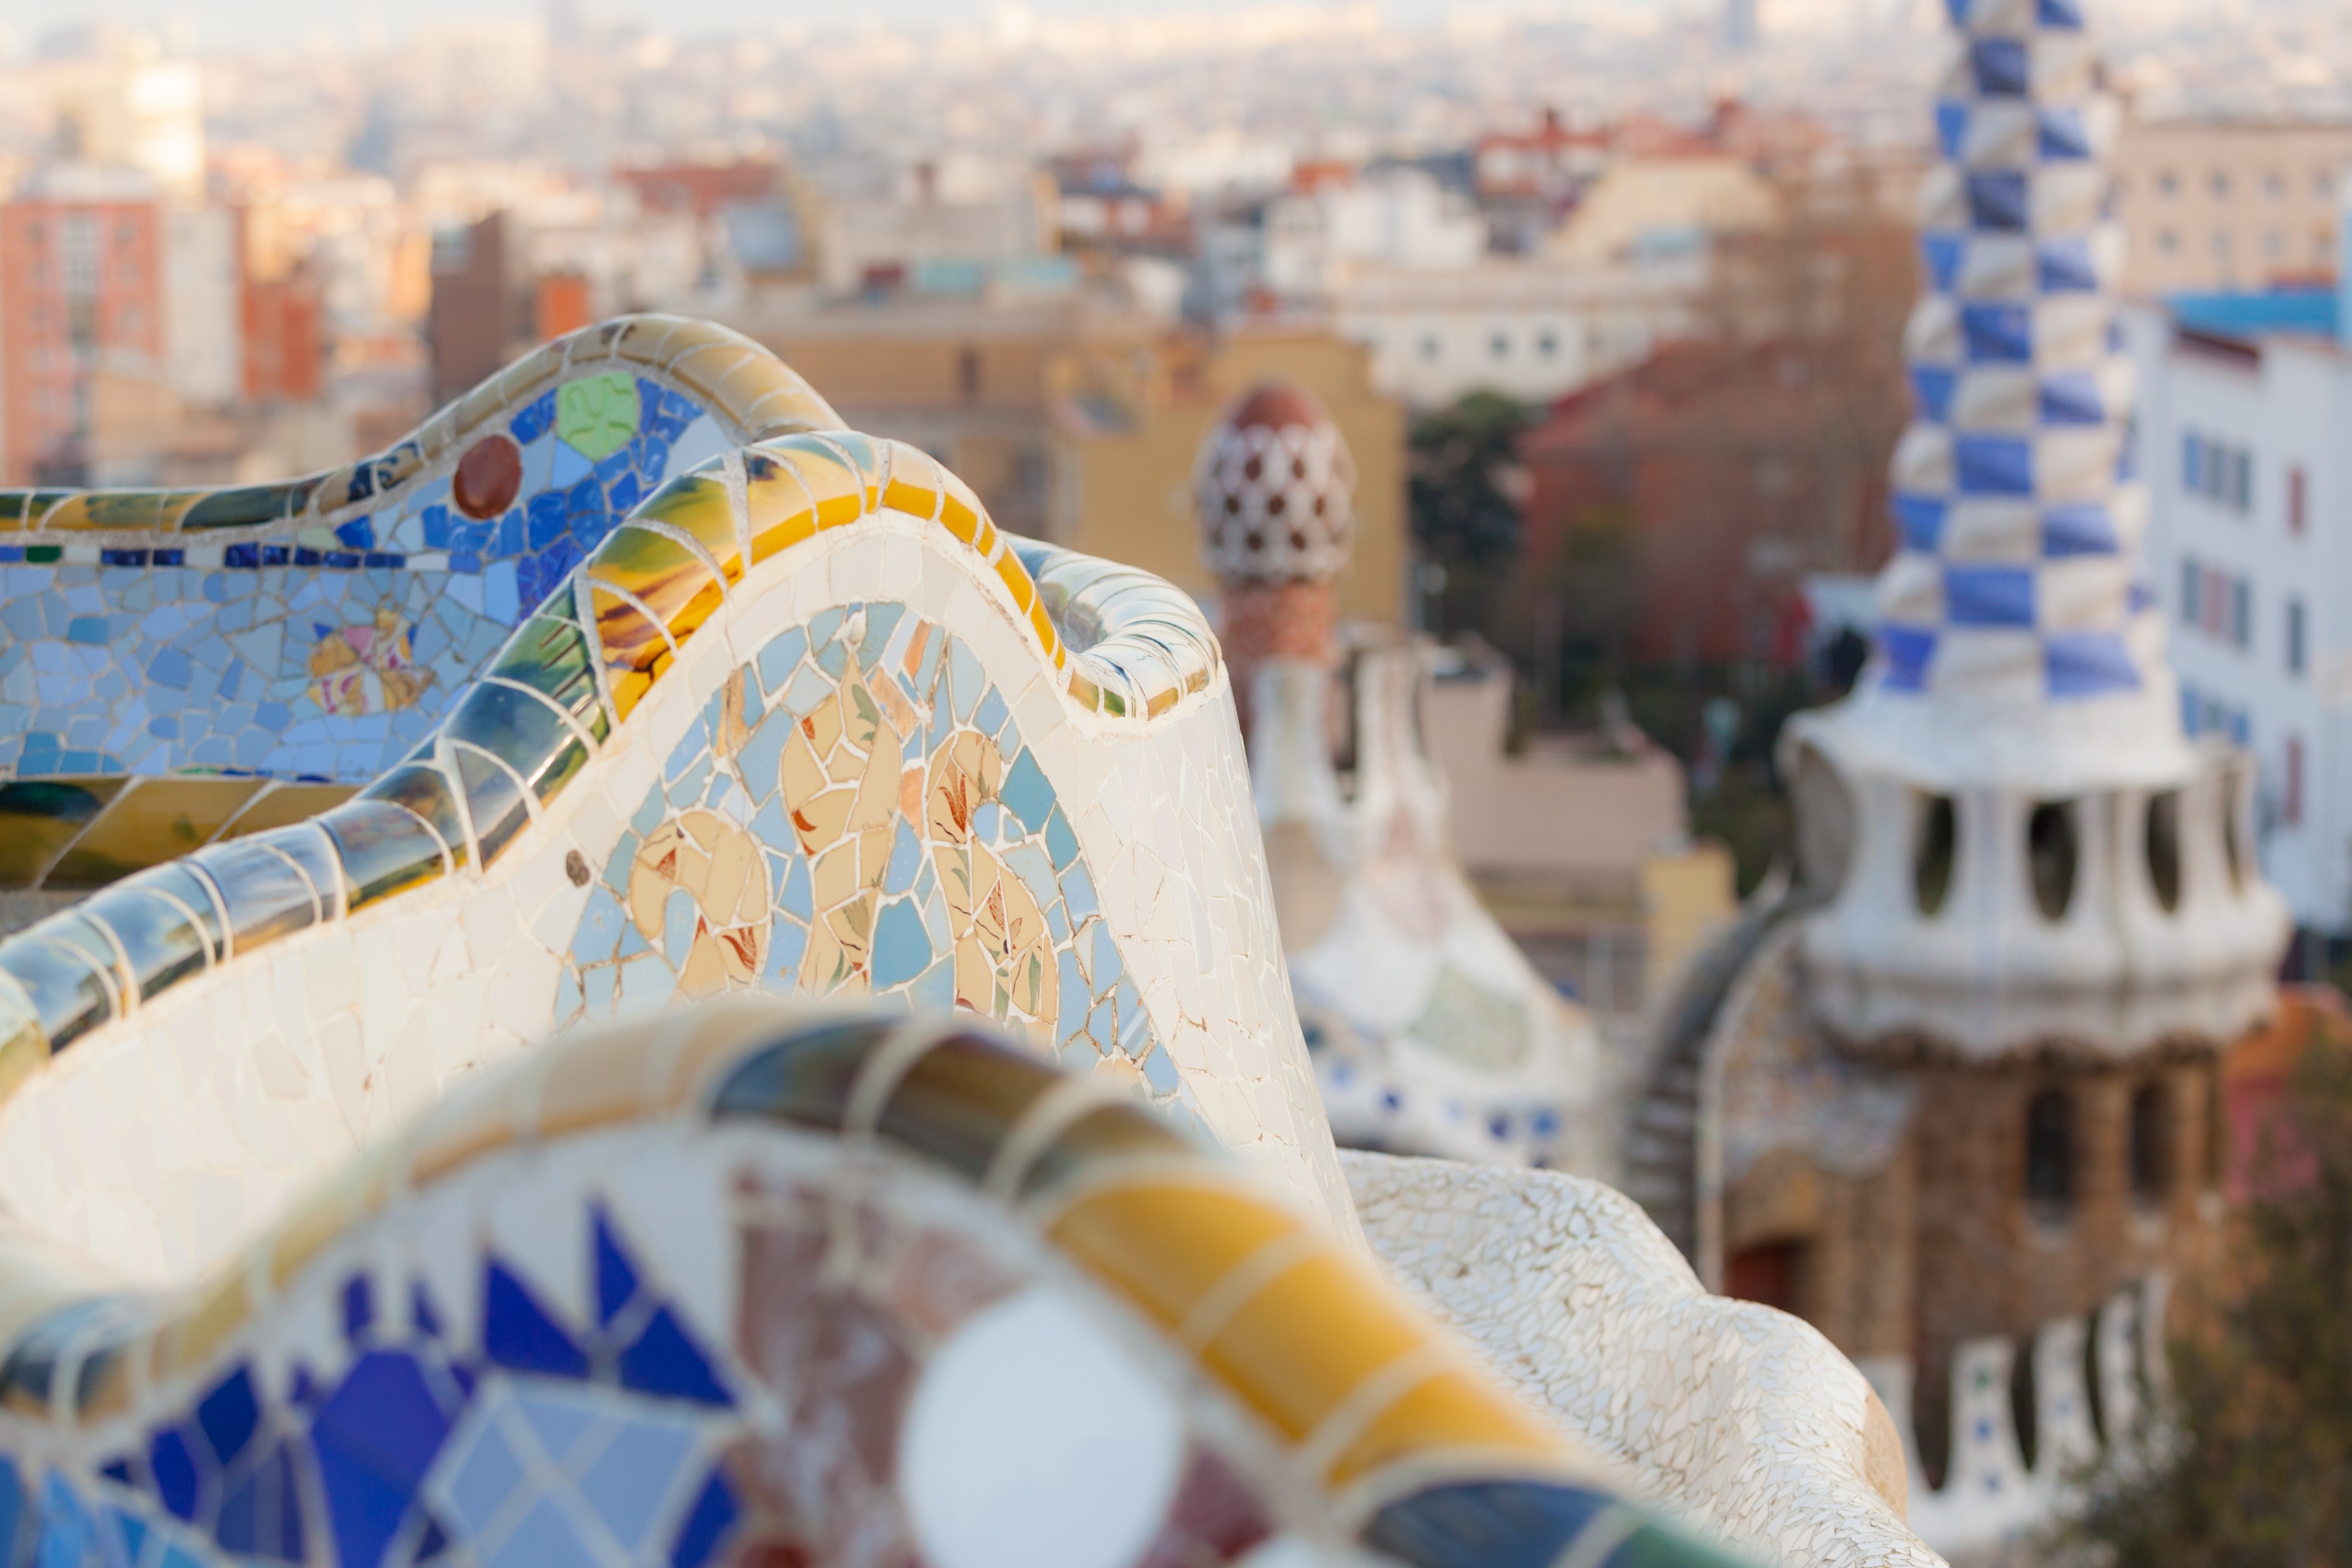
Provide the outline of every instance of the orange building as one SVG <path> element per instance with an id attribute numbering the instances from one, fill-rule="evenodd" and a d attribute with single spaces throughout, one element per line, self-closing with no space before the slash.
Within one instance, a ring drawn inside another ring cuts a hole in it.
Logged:
<path id="1" fill-rule="evenodd" d="M 112 424 L 136 423 L 141 410 L 163 392 L 165 326 L 159 206 L 148 177 L 127 171 L 62 168 L 45 172 L 0 210 L 0 484 L 88 483 L 129 476 L 102 474 Z"/>

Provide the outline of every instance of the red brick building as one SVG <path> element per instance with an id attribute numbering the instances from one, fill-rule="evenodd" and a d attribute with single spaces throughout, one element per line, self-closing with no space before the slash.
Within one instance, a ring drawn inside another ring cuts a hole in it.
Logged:
<path id="1" fill-rule="evenodd" d="M 112 408 L 137 406 L 141 391 L 159 388 L 163 377 L 165 285 L 160 243 L 160 214 L 152 185 L 144 175 L 122 171 L 67 168 L 47 171 L 0 210 L 0 485 L 89 482 L 93 444 Z"/>
<path id="2" fill-rule="evenodd" d="M 1534 594 L 1559 573 L 1578 528 L 1632 525 L 1637 614 L 1630 652 L 1638 661 L 1680 664 L 1792 660 L 1801 620 L 1801 583 L 1811 573 L 1873 570 L 1891 548 L 1885 467 L 1904 398 L 1900 385 L 1852 375 L 1833 350 L 1802 344 L 1707 341 L 1671 345 L 1638 366 L 1563 398 L 1520 443 L 1528 481 L 1524 580 Z"/>
<path id="3" fill-rule="evenodd" d="M 320 395 L 326 355 L 323 288 L 316 269 L 306 261 L 281 267 L 275 276 L 261 276 L 241 238 L 239 262 L 240 352 L 244 397 L 254 403 L 310 400 Z"/>

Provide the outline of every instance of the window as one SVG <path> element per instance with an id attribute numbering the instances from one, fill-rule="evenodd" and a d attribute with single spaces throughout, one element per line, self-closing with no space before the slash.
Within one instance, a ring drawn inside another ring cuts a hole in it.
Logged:
<path id="1" fill-rule="evenodd" d="M 1013 488 L 1020 497 L 1041 502 L 1049 487 L 1051 469 L 1048 455 L 1044 450 L 1034 447 L 1023 447 L 1015 455 L 1013 479 Z"/>
<path id="2" fill-rule="evenodd" d="M 1489 342 L 1490 358 L 1496 361 L 1501 361 L 1508 357 L 1509 340 L 1506 332 L 1496 331 L 1490 336 Z"/>
<path id="3" fill-rule="evenodd" d="M 74 213 L 66 214 L 61 226 L 60 242 L 64 290 L 69 299 L 83 300 L 94 298 L 99 292 L 100 244 L 96 221 L 89 214 Z"/>
<path id="4" fill-rule="evenodd" d="M 2185 557 L 2182 562 L 2180 616 L 2183 626 L 2194 628 L 2200 625 L 2201 617 L 2200 600 L 2201 575 L 2200 567 L 2194 557 Z"/>
<path id="5" fill-rule="evenodd" d="M 1925 797 L 1918 816 L 1913 866 L 1915 900 L 1919 914 L 1931 918 L 1939 913 L 1948 896 L 1955 864 L 1957 829 L 1954 803 L 1949 797 Z"/>
<path id="6" fill-rule="evenodd" d="M 1746 1248 L 1731 1256 L 1727 1261 L 1724 1291 L 1733 1299 L 1757 1302 L 1795 1314 L 1801 1304 L 1801 1285 L 1804 1270 L 1804 1243 L 1798 1241 L 1781 1241 Z"/>
<path id="7" fill-rule="evenodd" d="M 2298 597 L 2290 596 L 2284 604 L 2284 631 L 2285 666 L 2289 674 L 2300 676 L 2306 673 L 2307 653 L 2305 602 Z"/>
<path id="8" fill-rule="evenodd" d="M 2220 1187 L 2226 1174 L 2226 1157 L 2228 1150 L 2228 1128 L 2220 1072 L 2209 1067 L 2203 1072 L 2205 1138 L 2203 1178 L 2207 1187 Z"/>
<path id="9" fill-rule="evenodd" d="M 961 396 L 967 400 L 978 399 L 982 390 L 982 362 L 980 353 L 975 348 L 966 347 L 960 350 L 958 358 L 958 384 Z"/>
<path id="10" fill-rule="evenodd" d="M 1428 334 L 1423 336 L 1421 341 L 1421 353 L 1423 361 L 1433 362 L 1439 359 L 1441 352 L 1441 341 L 1435 334 Z"/>
<path id="11" fill-rule="evenodd" d="M 2129 1117 L 2129 1174 L 2133 1197 L 2144 1204 L 2160 1203 L 2169 1185 L 2171 1165 L 2169 1097 L 2161 1082 L 2142 1085 L 2132 1096 Z"/>
<path id="12" fill-rule="evenodd" d="M 2226 171 L 2215 170 L 2210 174 L 2210 185 L 2212 195 L 2217 199 L 2227 199 L 2231 193 L 2231 178 Z"/>
<path id="13" fill-rule="evenodd" d="M 2251 646 L 2252 633 L 2252 597 L 2250 580 L 2239 577 L 2230 582 L 2231 642 L 2239 649 L 2245 650 Z"/>
<path id="14" fill-rule="evenodd" d="M 2063 1092 L 2050 1091 L 2034 1095 L 2027 1106 L 2025 1188 L 2028 1198 L 2037 1205 L 2061 1208 L 2070 1203 L 2074 1194 L 2072 1100 Z"/>
<path id="15" fill-rule="evenodd" d="M 2190 430 L 2182 436 L 2181 478 L 2184 490 L 2242 512 L 2250 510 L 2252 503 L 2252 461 L 2250 448 L 2230 445 Z"/>
<path id="16" fill-rule="evenodd" d="M 2263 250 L 2266 256 L 2275 259 L 2284 257 L 2287 248 L 2287 242 L 2284 233 L 2276 228 L 2265 232 L 2263 243 Z"/>
<path id="17" fill-rule="evenodd" d="M 2280 803 L 2280 820 L 2284 825 L 2296 826 L 2302 823 L 2304 806 L 2305 756 L 2303 744 L 2299 737 L 2290 735 L 2284 741 Z"/>
<path id="18" fill-rule="evenodd" d="M 2178 909 L 2180 889 L 2179 815 L 2181 797 L 2178 791 L 2168 791 L 2153 796 L 2147 802 L 2144 846 L 2152 891 L 2159 906 L 2168 914 Z"/>
<path id="19" fill-rule="evenodd" d="M 2242 809 L 2248 773 L 2242 766 L 2225 772 L 2222 782 L 2221 820 L 2224 858 L 2231 889 L 2241 893 L 2244 889 L 2247 868 L 2242 835 Z"/>
<path id="20" fill-rule="evenodd" d="M 2179 188 L 2178 177 L 2175 172 L 2170 170 L 2164 170 L 2159 172 L 2157 177 L 2157 186 L 2161 194 L 2168 198 L 2177 195 Z"/>
<path id="21" fill-rule="evenodd" d="M 2284 175 L 2273 170 L 2264 176 L 2263 186 L 2265 195 L 2273 200 L 2284 200 L 2286 194 L 2287 185 Z"/>
<path id="22" fill-rule="evenodd" d="M 1555 358 L 1559 345 L 1556 334 L 1549 329 L 1546 329 L 1538 334 L 1536 342 L 1537 351 L 1539 357 L 1548 360 Z"/>
<path id="23" fill-rule="evenodd" d="M 2079 847 L 2074 810 L 2069 802 L 2044 802 L 2035 806 L 2028 823 L 2028 854 L 2030 875 L 2036 904 L 2044 917 L 2053 922 L 2063 920 L 2069 907 L 2078 869 Z"/>
<path id="24" fill-rule="evenodd" d="M 2168 256 L 2176 255 L 2180 247 L 2177 230 L 2168 227 L 2159 230 L 2156 237 L 2156 247 L 2159 254 Z"/>
<path id="25" fill-rule="evenodd" d="M 2214 258 L 2226 261 L 2231 254 L 2231 237 L 2227 230 L 2216 230 L 2210 237 L 2210 247 Z"/>

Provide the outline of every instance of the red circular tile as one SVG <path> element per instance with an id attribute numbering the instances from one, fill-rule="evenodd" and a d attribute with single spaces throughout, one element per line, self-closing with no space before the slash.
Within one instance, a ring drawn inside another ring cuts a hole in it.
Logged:
<path id="1" fill-rule="evenodd" d="M 453 477 L 453 495 L 459 510 L 475 519 L 488 519 L 500 515 L 513 503 L 521 483 L 521 459 L 519 446 L 509 436 L 496 433 L 476 443 L 462 455 Z"/>

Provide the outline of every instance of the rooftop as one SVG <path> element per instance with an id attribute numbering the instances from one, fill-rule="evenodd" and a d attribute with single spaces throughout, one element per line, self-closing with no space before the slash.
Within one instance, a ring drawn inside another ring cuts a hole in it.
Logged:
<path id="1" fill-rule="evenodd" d="M 2225 292 L 2175 295 L 2165 301 L 2176 326 L 2218 337 L 2250 340 L 2284 334 L 2337 338 L 2339 331 L 2339 298 L 2334 286 L 2292 286 L 2254 292 Z"/>

